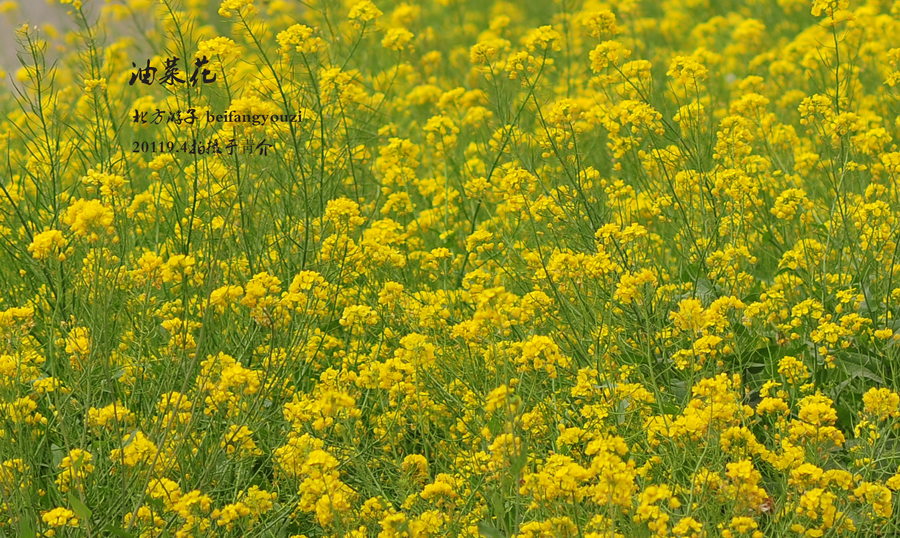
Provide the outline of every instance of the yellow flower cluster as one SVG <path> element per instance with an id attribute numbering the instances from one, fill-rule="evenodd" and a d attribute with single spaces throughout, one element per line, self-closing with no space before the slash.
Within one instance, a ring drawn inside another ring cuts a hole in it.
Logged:
<path id="1" fill-rule="evenodd" d="M 371 538 L 632 538 L 886 537 L 900 535 L 900 263 L 900 3 L 880 0 L 617 1 L 395 0 L 143 0 L 87 5 L 69 0 L 72 31 L 20 26 L 15 35 L 22 64 L 0 102 L 0 536 L 47 536 Z M 205 121 L 226 111 L 253 121 Z M 125 23 L 140 29 L 139 39 L 118 37 Z M 180 77 L 198 81 L 169 85 L 175 56 Z M 3 2 L 0 12 L 19 17 L 15 2 Z"/>

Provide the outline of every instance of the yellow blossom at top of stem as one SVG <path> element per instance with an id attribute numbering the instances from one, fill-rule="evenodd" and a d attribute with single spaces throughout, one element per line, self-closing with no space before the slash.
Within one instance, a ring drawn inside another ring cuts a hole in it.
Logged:
<path id="1" fill-rule="evenodd" d="M 60 261 L 64 261 L 66 256 L 63 250 L 67 245 L 67 241 L 59 230 L 48 230 L 35 235 L 30 245 L 28 246 L 28 250 L 36 260 L 44 261 L 48 259 L 54 251 L 57 252 L 56 258 Z"/>
<path id="2" fill-rule="evenodd" d="M 848 8 L 850 4 L 849 0 L 814 0 L 811 10 L 812 15 L 817 17 L 821 16 L 823 12 L 830 17 L 834 15 L 839 10 L 844 10 Z"/>
<path id="3" fill-rule="evenodd" d="M 236 58 L 241 56 L 241 48 L 231 39 L 223 36 L 220 36 L 209 39 L 200 41 L 195 56 L 198 58 L 206 57 L 212 60 L 216 60 L 221 61 L 225 59 Z"/>
<path id="4" fill-rule="evenodd" d="M 558 51 L 562 49 L 559 42 L 562 37 L 560 33 L 551 26 L 548 25 L 530 30 L 522 40 L 527 49 L 532 52 L 538 52 L 552 50 Z"/>
<path id="5" fill-rule="evenodd" d="M 44 513 L 41 518 L 44 523 L 52 528 L 57 528 L 66 526 L 71 527 L 79 527 L 79 519 L 72 510 L 62 507 L 58 507 Z"/>
<path id="6" fill-rule="evenodd" d="M 158 452 L 157 446 L 151 440 L 146 437 L 142 431 L 138 430 L 128 439 L 124 441 L 124 448 L 116 448 L 111 451 L 110 459 L 115 462 L 121 462 L 130 467 L 132 467 L 142 464 L 151 464 L 156 457 Z"/>
<path id="7" fill-rule="evenodd" d="M 592 37 L 614 36 L 618 34 L 620 30 L 616 22 L 616 17 L 614 13 L 607 9 L 591 12 L 584 16 L 582 23 L 589 28 L 589 32 Z"/>
<path id="8" fill-rule="evenodd" d="M 112 225 L 114 218 L 113 210 L 98 200 L 77 199 L 66 209 L 62 219 L 70 228 L 75 235 L 87 238 L 92 241 L 98 241 L 100 232 L 111 236 L 114 232 Z"/>
<path id="9" fill-rule="evenodd" d="M 348 13 L 348 17 L 353 23 L 359 27 L 363 26 L 370 22 L 377 20 L 384 13 L 370 0 L 361 0 L 353 5 Z"/>
<path id="10" fill-rule="evenodd" d="M 900 395 L 884 387 L 879 388 L 873 388 L 869 390 L 863 395 L 864 413 L 873 417 L 878 420 L 884 420 L 890 418 L 900 418 Z"/>
<path id="11" fill-rule="evenodd" d="M 286 53 L 291 50 L 305 54 L 315 53 L 324 45 L 324 41 L 319 37 L 314 37 L 315 30 L 308 26 L 301 24 L 295 24 L 277 34 L 276 39 L 280 47 L 280 53 Z"/>
<path id="12" fill-rule="evenodd" d="M 382 46 L 388 49 L 396 51 L 409 50 L 412 48 L 411 44 L 416 35 L 404 28 L 389 28 L 381 42 Z"/>
<path id="13" fill-rule="evenodd" d="M 223 0 L 220 5 L 218 12 L 222 17 L 229 18 L 233 16 L 235 11 L 242 15 L 247 15 L 252 13 L 254 9 L 253 0 Z"/>
<path id="14" fill-rule="evenodd" d="M 599 72 L 607 68 L 609 65 L 618 66 L 620 62 L 631 55 L 631 51 L 623 46 L 619 41 L 609 40 L 601 43 L 590 53 L 591 69 L 595 72 Z"/>

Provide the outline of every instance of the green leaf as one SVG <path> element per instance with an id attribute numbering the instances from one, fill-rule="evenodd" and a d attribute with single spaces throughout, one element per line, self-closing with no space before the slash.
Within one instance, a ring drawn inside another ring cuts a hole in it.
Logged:
<path id="1" fill-rule="evenodd" d="M 82 520 L 89 521 L 91 517 L 92 513 L 90 509 L 71 491 L 68 494 L 68 500 L 71 505 L 73 510 Z"/>
<path id="2" fill-rule="evenodd" d="M 112 534 L 121 538 L 135 538 L 135 535 L 126 531 L 120 527 L 110 524 L 104 528 L 104 532 Z"/>
<path id="3" fill-rule="evenodd" d="M 54 468 L 58 467 L 62 461 L 65 455 L 65 452 L 62 448 L 55 444 L 51 444 L 50 447 L 51 453 L 51 457 L 53 464 Z"/>
<path id="4" fill-rule="evenodd" d="M 122 448 L 129 446 L 136 436 L 139 430 L 138 429 L 134 429 L 122 444 Z"/>
<path id="5" fill-rule="evenodd" d="M 511 474 L 513 477 L 517 477 L 527 464 L 528 459 L 527 454 L 527 447 L 525 442 L 521 443 L 521 448 L 518 454 L 513 457 L 511 463 Z"/>
<path id="6" fill-rule="evenodd" d="M 869 364 L 876 360 L 864 355 L 855 353 L 848 353 L 845 360 L 841 361 L 847 374 L 849 375 L 851 379 L 859 377 L 869 379 L 880 385 L 886 384 L 883 379 L 868 368 L 863 364 Z"/>
<path id="7" fill-rule="evenodd" d="M 37 538 L 34 530 L 29 519 L 25 518 L 19 521 L 20 536 L 23 538 Z"/>
<path id="8" fill-rule="evenodd" d="M 481 535 L 487 538 L 505 538 L 503 534 L 497 529 L 490 524 L 484 521 L 480 521 L 477 525 L 478 530 Z"/>
<path id="9" fill-rule="evenodd" d="M 684 380 L 677 379 L 670 382 L 669 386 L 670 392 L 678 402 L 686 401 L 690 394 L 690 392 Z M 677 414 L 680 409 L 674 402 L 667 402 L 660 405 L 660 411 L 670 414 Z"/>

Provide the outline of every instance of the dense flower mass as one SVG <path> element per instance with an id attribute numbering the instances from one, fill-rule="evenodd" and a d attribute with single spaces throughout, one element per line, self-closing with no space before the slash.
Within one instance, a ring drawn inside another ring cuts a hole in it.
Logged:
<path id="1" fill-rule="evenodd" d="M 64 1 L 65 27 L 17 25 L 20 66 L 0 85 L 0 535 L 29 537 L 556 538 L 641 538 L 886 537 L 900 535 L 900 118 L 900 3 L 889 0 L 552 0 L 160 0 Z M 9 0 L 0 13 L 17 21 L 24 13 Z"/>

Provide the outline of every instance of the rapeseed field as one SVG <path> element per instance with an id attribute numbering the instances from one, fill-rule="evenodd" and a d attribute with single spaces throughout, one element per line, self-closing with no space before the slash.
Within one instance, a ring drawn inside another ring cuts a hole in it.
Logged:
<path id="1" fill-rule="evenodd" d="M 1 74 L 0 118 L 0 537 L 719 538 L 900 536 L 900 184 L 900 3 L 887 0 L 223 0 L 63 0 L 66 26 L 23 24 L 17 2 L 0 3 L 1 15 L 15 22 L 20 67 Z"/>

